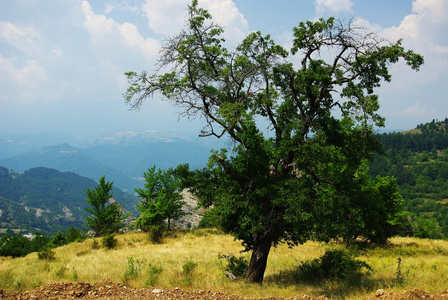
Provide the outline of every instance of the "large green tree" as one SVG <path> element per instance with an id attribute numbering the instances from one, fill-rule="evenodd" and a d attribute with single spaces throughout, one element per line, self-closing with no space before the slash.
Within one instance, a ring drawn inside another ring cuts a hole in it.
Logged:
<path id="1" fill-rule="evenodd" d="M 84 208 L 92 215 L 86 217 L 87 224 L 94 232 L 96 236 L 104 236 L 104 235 L 117 232 L 122 226 L 122 220 L 125 216 L 123 213 L 123 208 L 116 202 L 111 203 L 113 182 L 106 181 L 104 176 L 100 178 L 99 183 L 94 189 L 87 188 L 86 194 L 88 199 L 85 200 L 91 207 Z"/>
<path id="2" fill-rule="evenodd" d="M 224 227 L 235 235 L 252 254 L 247 277 L 252 282 L 262 282 L 271 246 L 285 241 L 293 245 L 307 240 L 316 230 L 317 214 L 342 196 L 353 201 L 353 197 L 345 189 L 351 187 L 365 161 L 379 147 L 372 137 L 373 126 L 383 126 L 384 120 L 378 113 L 379 103 L 374 91 L 382 81 L 390 82 L 389 65 L 403 59 L 413 69 L 418 69 L 423 62 L 422 56 L 402 48 L 400 41 L 389 43 L 357 26 L 353 21 L 345 24 L 332 18 L 315 22 L 302 22 L 293 30 L 294 40 L 290 52 L 259 32 L 252 32 L 232 51 L 225 48 L 222 36 L 224 29 L 212 21 L 211 15 L 194 0 L 188 8 L 187 26 L 179 34 L 168 39 L 163 48 L 159 62 L 160 71 L 155 74 L 127 72 L 129 86 L 124 98 L 134 108 L 139 108 L 147 98 L 161 94 L 175 105 L 183 108 L 183 115 L 189 117 L 199 116 L 206 122 L 200 136 L 230 137 L 234 146 L 229 154 L 225 151 L 216 152 L 211 156 L 209 168 L 203 172 L 195 190 L 205 204 L 212 204 L 219 210 Z"/>

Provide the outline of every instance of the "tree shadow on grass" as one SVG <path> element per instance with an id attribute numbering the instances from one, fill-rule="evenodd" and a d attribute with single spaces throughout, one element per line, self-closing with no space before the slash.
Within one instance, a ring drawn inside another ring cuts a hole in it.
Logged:
<path id="1" fill-rule="evenodd" d="M 303 273 L 299 266 L 296 268 L 271 275 L 266 275 L 264 282 L 274 284 L 281 288 L 287 288 L 293 286 L 300 290 L 306 290 L 312 296 L 319 297 L 317 296 L 325 295 L 329 298 L 346 298 L 358 294 L 362 294 L 364 295 L 373 293 L 379 289 L 384 289 L 397 286 L 396 277 L 370 278 L 370 272 L 354 273 L 344 279 L 332 279 L 316 277 L 312 274 Z"/>

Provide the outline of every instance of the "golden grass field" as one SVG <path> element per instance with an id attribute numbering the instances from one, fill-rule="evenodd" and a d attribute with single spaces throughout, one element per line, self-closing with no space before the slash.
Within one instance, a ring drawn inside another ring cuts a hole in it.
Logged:
<path id="1" fill-rule="evenodd" d="M 251 298 L 272 297 L 291 297 L 306 294 L 312 296 L 326 295 L 331 298 L 345 298 L 358 299 L 372 294 L 378 289 L 383 289 L 389 292 L 410 289 L 421 289 L 435 294 L 448 289 L 448 241 L 407 238 L 392 238 L 388 246 L 364 249 L 358 258 L 367 262 L 375 271 L 362 277 L 356 282 L 344 281 L 340 282 L 328 281 L 313 283 L 302 283 L 294 281 L 292 274 L 300 263 L 319 257 L 329 248 L 341 247 L 340 245 L 311 242 L 292 248 L 282 245 L 272 249 L 270 255 L 263 285 L 253 284 L 240 280 L 231 282 L 224 274 L 222 260 L 218 259 L 218 254 L 249 255 L 239 252 L 244 249 L 232 236 L 223 234 L 213 230 L 196 230 L 188 232 L 179 232 L 165 238 L 162 244 L 152 244 L 145 233 L 131 232 L 117 236 L 118 242 L 117 248 L 112 250 L 100 249 L 92 249 L 93 239 L 71 244 L 54 249 L 56 259 L 52 261 L 39 260 L 36 252 L 22 258 L 0 257 L 0 289 L 7 291 L 27 290 L 49 283 L 57 282 L 84 281 L 93 283 L 106 279 L 118 282 L 124 282 L 133 287 L 147 287 L 151 281 L 156 287 L 220 291 Z M 183 267 L 188 261 L 198 264 L 187 278 L 183 271 Z M 162 269 L 161 273 L 150 280 L 149 264 Z M 129 261 L 131 257 L 135 268 L 140 267 L 139 271 L 134 270 L 134 277 L 129 276 Z M 398 258 L 401 258 L 401 284 L 397 283 Z"/>

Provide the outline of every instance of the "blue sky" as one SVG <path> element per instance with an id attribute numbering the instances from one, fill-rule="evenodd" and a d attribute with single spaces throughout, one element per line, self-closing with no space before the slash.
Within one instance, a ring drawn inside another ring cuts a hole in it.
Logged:
<path id="1" fill-rule="evenodd" d="M 165 130 L 183 133 L 198 132 L 201 127 L 200 121 L 179 120 L 177 109 L 159 99 L 148 100 L 139 112 L 129 110 L 121 96 L 126 87 L 125 71 L 153 70 L 164 39 L 178 32 L 184 24 L 187 0 L 47 0 L 43 1 L 15 0 L 0 2 L 0 135 L 25 134 L 62 134 L 74 137 L 86 137 L 119 131 Z M 446 88 L 448 81 L 448 0 L 278 0 L 274 1 L 262 0 L 199 0 L 200 5 L 208 9 L 219 23 L 226 28 L 226 38 L 229 44 L 236 43 L 251 31 L 258 30 L 273 37 L 277 42 L 287 47 L 291 42 L 291 29 L 301 21 L 332 16 L 347 20 L 352 18 L 391 41 L 402 38 L 404 46 L 425 56 L 425 64 L 417 74 L 400 63 L 392 68 L 392 82 L 379 89 L 381 112 L 386 118 L 386 129 L 410 129 L 421 123 L 448 117 L 448 103 Z"/>

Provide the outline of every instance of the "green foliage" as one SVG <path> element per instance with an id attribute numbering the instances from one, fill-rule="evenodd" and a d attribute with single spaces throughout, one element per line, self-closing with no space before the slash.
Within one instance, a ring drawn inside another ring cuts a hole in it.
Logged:
<path id="1" fill-rule="evenodd" d="M 350 253 L 345 250 L 329 250 L 321 257 L 304 263 L 299 266 L 296 276 L 296 281 L 309 281 L 332 280 L 346 280 L 360 275 L 360 273 L 364 268 L 369 271 L 373 271 L 371 267 L 366 262 L 355 259 Z"/>
<path id="2" fill-rule="evenodd" d="M 68 243 L 65 236 L 60 232 L 58 232 L 51 238 L 50 243 L 51 247 L 57 247 L 65 245 Z"/>
<path id="3" fill-rule="evenodd" d="M 221 214 L 220 214 L 219 210 L 215 208 L 211 208 L 205 212 L 198 225 L 199 228 L 221 228 L 222 220 Z"/>
<path id="4" fill-rule="evenodd" d="M 404 278 L 402 272 L 402 260 L 400 256 L 397 260 L 397 266 L 396 277 L 396 281 L 398 285 L 403 286 L 404 282 Z"/>
<path id="5" fill-rule="evenodd" d="M 88 187 L 86 193 L 88 198 L 85 202 L 91 205 L 91 208 L 84 208 L 92 215 L 86 217 L 87 224 L 94 232 L 96 236 L 103 236 L 108 234 L 117 232 L 122 226 L 123 211 L 120 205 L 116 202 L 108 203 L 112 196 L 111 192 L 112 188 L 113 182 L 105 182 L 105 176 L 100 178 L 99 183 L 93 191 Z"/>
<path id="6" fill-rule="evenodd" d="M 220 261 L 225 261 L 224 269 L 229 272 L 238 277 L 244 277 L 248 269 L 249 265 L 248 259 L 242 256 L 240 258 L 230 254 L 218 254 L 218 257 Z"/>
<path id="7" fill-rule="evenodd" d="M 142 261 L 138 259 L 134 259 L 133 257 L 129 257 L 127 258 L 128 262 L 128 267 L 126 271 L 125 270 L 124 279 L 125 281 L 129 281 L 130 279 L 134 279 L 141 275 L 141 269 Z"/>
<path id="8" fill-rule="evenodd" d="M 39 231 L 48 236 L 54 235 L 58 231 L 68 230 L 70 226 L 77 228 L 82 227 L 89 212 L 78 209 L 85 206 L 86 187 L 93 188 L 96 182 L 91 179 L 69 172 L 63 172 L 43 167 L 35 168 L 19 173 L 0 167 L 0 208 L 3 212 L 2 217 L 2 228 L 20 229 L 24 232 L 32 232 Z M 134 195 L 127 194 L 118 189 L 114 188 L 114 199 L 126 206 L 127 210 L 132 211 L 137 199 Z M 61 199 L 64 199 L 64 205 L 61 205 Z M 24 205 L 29 208 L 24 211 L 23 206 Z"/>
<path id="9" fill-rule="evenodd" d="M 28 239 L 20 235 L 12 236 L 8 234 L 7 234 L 0 238 L 0 256 L 4 256 L 19 257 L 24 256 L 30 253 L 29 247 L 30 243 Z"/>
<path id="10" fill-rule="evenodd" d="M 78 242 L 82 241 L 86 239 L 87 239 L 88 235 L 87 229 L 84 227 L 79 228 L 81 229 L 77 229 L 73 226 L 69 226 L 71 227 L 66 231 L 64 229 L 64 233 L 65 237 L 67 243 Z"/>
<path id="11" fill-rule="evenodd" d="M 147 230 L 148 234 L 149 241 L 155 244 L 159 244 L 162 243 L 165 229 L 165 227 L 161 225 L 150 225 Z"/>
<path id="12" fill-rule="evenodd" d="M 150 264 L 148 264 L 148 279 L 146 282 L 146 286 L 156 286 L 158 282 L 158 279 L 163 271 L 162 267 L 160 267 Z"/>
<path id="13" fill-rule="evenodd" d="M 51 261 L 55 260 L 55 254 L 54 249 L 53 251 L 50 247 L 46 247 L 39 251 L 38 254 L 38 259 L 40 260 L 44 260 Z"/>
<path id="14" fill-rule="evenodd" d="M 91 248 L 94 250 L 100 249 L 100 246 L 97 240 L 93 239 L 92 238 L 92 243 Z"/>
<path id="15" fill-rule="evenodd" d="M 184 108 L 182 114 L 188 117 L 201 116 L 206 123 L 200 136 L 230 137 L 233 146 L 230 153 L 225 150 L 213 151 L 207 168 L 193 172 L 181 167 L 185 185 L 198 195 L 203 206 L 216 208 L 221 227 L 241 241 L 247 250 L 253 251 L 247 275 L 250 281 L 262 283 L 270 247 L 284 241 L 293 246 L 314 237 L 328 238 L 328 234 L 316 234 L 319 219 L 341 203 L 344 207 L 330 219 L 342 228 L 352 225 L 346 218 L 354 217 L 355 227 L 344 230 L 351 236 L 366 228 L 368 216 L 357 199 L 366 199 L 374 207 L 373 195 L 383 188 L 395 199 L 382 199 L 381 205 L 393 207 L 399 200 L 388 180 L 373 182 L 365 174 L 367 167 L 364 163 L 380 148 L 373 135 L 373 126 L 384 126 L 384 118 L 378 114 L 378 96 L 373 93 L 384 82 L 390 82 L 389 66 L 402 59 L 413 69 L 418 70 L 423 61 L 423 57 L 401 46 L 401 41 L 387 44 L 373 34 L 357 31 L 356 27 L 333 19 L 303 22 L 293 29 L 293 46 L 290 52 L 301 61 L 297 68 L 287 60 L 288 51 L 260 32 L 251 32 L 232 52 L 223 47 L 222 28 L 213 22 L 210 14 L 193 1 L 188 8 L 188 17 L 185 30 L 167 41 L 161 54 L 159 70 L 168 70 L 165 74 L 126 73 L 130 85 L 123 98 L 135 108 L 140 107 L 145 99 L 159 93 L 175 105 Z M 390 228 L 386 228 L 377 238 L 378 227 L 395 222 L 395 211 L 382 216 L 386 221 L 362 232 L 370 238 L 382 241 L 390 235 Z M 334 55 L 323 60 L 318 53 L 330 53 Z M 265 135 L 266 122 L 271 132 Z M 333 98 L 334 91 L 341 92 Z"/>
<path id="16" fill-rule="evenodd" d="M 109 233 L 103 237 L 101 241 L 102 241 L 102 246 L 108 250 L 113 249 L 118 245 L 118 241 L 115 236 L 115 233 Z"/>
<path id="17" fill-rule="evenodd" d="M 191 260 L 187 260 L 182 266 L 182 271 L 183 269 L 182 275 L 183 273 L 183 279 L 187 284 L 191 284 L 193 277 L 194 270 L 196 269 L 197 265 L 197 263 Z"/>
<path id="18" fill-rule="evenodd" d="M 404 209 L 408 211 L 408 222 L 402 228 L 400 234 L 428 238 L 443 238 L 448 236 L 448 201 L 448 154 L 446 150 L 448 146 L 448 118 L 443 121 L 439 122 L 434 120 L 430 123 L 422 124 L 415 129 L 406 133 L 393 133 L 377 135 L 377 137 L 383 145 L 385 156 L 375 156 L 375 160 L 370 165 L 370 175 L 394 176 L 404 200 Z"/>
<path id="19" fill-rule="evenodd" d="M 160 229 L 165 225 L 165 221 L 167 219 L 168 229 L 170 229 L 171 220 L 180 218 L 185 214 L 182 208 L 185 203 L 182 199 L 182 197 L 179 192 L 180 183 L 172 170 L 165 171 L 160 169 L 156 171 L 156 167 L 154 166 L 144 173 L 145 183 L 143 188 L 136 188 L 135 191 L 142 199 L 140 203 L 138 204 L 137 209 L 141 213 L 136 222 L 136 227 L 146 231 L 150 231 L 151 226 L 156 226 Z"/>

